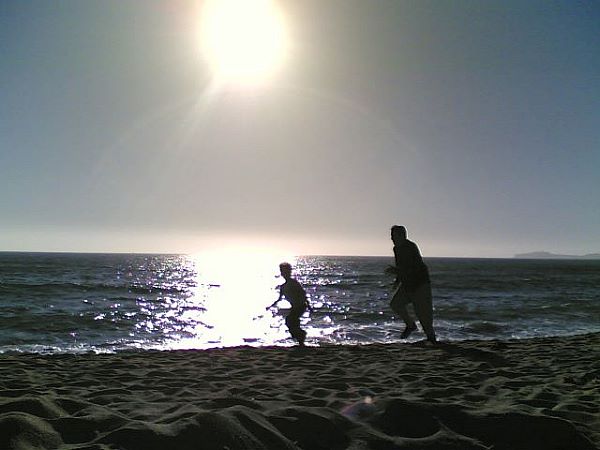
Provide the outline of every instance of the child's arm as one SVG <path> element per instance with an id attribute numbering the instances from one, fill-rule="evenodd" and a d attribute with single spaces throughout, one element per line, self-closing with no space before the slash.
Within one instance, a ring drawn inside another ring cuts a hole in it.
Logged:
<path id="1" fill-rule="evenodd" d="M 266 310 L 268 310 L 272 308 L 281 300 L 283 296 L 282 291 L 280 288 L 280 293 L 278 299 L 273 303 L 270 306 L 266 307 Z"/>

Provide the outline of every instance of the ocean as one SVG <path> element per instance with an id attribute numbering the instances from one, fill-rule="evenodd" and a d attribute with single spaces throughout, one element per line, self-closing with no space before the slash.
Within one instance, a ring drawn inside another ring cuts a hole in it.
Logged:
<path id="1" fill-rule="evenodd" d="M 254 254 L 196 255 L 21 253 L 0 253 L 0 352 L 33 352 L 46 353 L 111 352 L 128 349 L 197 349 L 244 345 L 258 346 L 293 345 L 284 322 L 286 308 L 265 310 L 278 296 L 277 286 L 283 282 L 278 273 L 279 256 Z M 434 302 L 434 323 L 438 337 L 442 341 L 477 339 L 507 339 L 580 334 L 600 331 L 600 260 L 541 260 L 442 258 L 425 258 L 431 274 Z M 404 326 L 389 308 L 392 278 L 384 273 L 386 266 L 393 263 L 392 257 L 356 257 L 305 256 L 286 259 L 294 266 L 295 276 L 305 287 L 315 311 L 302 318 L 308 345 L 388 343 L 402 341 L 399 336 Z M 408 341 L 425 339 L 420 329 Z"/>

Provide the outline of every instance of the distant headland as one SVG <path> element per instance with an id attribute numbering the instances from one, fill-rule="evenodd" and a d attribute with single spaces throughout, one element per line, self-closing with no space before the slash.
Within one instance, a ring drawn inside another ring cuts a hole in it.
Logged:
<path id="1" fill-rule="evenodd" d="M 593 253 L 582 255 L 568 255 L 556 254 L 545 251 L 536 251 L 534 252 L 515 254 L 513 258 L 522 259 L 600 259 L 600 253 Z"/>

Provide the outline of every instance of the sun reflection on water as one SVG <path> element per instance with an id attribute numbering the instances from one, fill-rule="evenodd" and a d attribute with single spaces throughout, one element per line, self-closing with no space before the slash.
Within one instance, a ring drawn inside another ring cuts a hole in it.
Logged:
<path id="1" fill-rule="evenodd" d="M 192 289 L 188 301 L 198 306 L 186 312 L 187 316 L 184 321 L 193 325 L 193 329 L 174 342 L 169 343 L 168 348 L 204 348 L 217 346 L 281 344 L 286 344 L 289 336 L 282 318 L 264 309 L 278 297 L 277 286 L 283 282 L 279 274 L 278 264 L 285 260 L 294 264 L 296 259 L 281 252 L 247 248 L 243 249 L 227 249 L 201 253 L 190 257 L 196 269 L 196 285 Z M 280 306 L 285 307 L 283 301 Z"/>

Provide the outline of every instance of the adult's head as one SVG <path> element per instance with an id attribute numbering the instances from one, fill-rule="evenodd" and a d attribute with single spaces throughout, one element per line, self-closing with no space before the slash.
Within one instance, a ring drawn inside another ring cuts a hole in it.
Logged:
<path id="1" fill-rule="evenodd" d="M 391 239 L 392 239 L 394 243 L 400 243 L 404 242 L 407 238 L 407 232 L 405 226 L 395 225 L 391 227 Z"/>
<path id="2" fill-rule="evenodd" d="M 292 267 L 291 264 L 287 263 L 288 262 L 284 262 L 279 265 L 280 272 L 283 277 L 287 280 L 287 279 L 291 278 Z"/>

